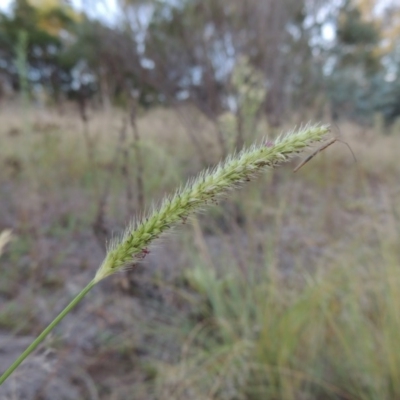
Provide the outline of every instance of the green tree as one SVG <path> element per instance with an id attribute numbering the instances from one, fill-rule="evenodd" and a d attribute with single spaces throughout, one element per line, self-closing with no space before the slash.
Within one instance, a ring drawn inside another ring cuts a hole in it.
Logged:
<path id="1" fill-rule="evenodd" d="M 377 49 L 380 42 L 380 35 L 376 24 L 372 21 L 365 20 L 359 7 L 355 1 L 347 0 L 341 8 L 339 12 L 336 24 L 336 43 L 331 52 L 331 59 L 333 66 L 328 82 L 329 93 L 334 117 L 343 116 L 367 120 L 371 115 L 375 107 L 372 94 L 372 90 L 374 86 L 374 81 L 382 69 L 381 58 Z"/>
<path id="2" fill-rule="evenodd" d="M 71 78 L 70 73 L 71 65 L 63 65 L 60 61 L 60 56 L 65 45 L 61 32 L 65 33 L 70 31 L 76 22 L 66 8 L 53 8 L 43 12 L 33 6 L 26 0 L 15 0 L 11 15 L 0 14 L 0 54 L 2 61 L 1 68 L 3 73 L 7 74 L 15 89 L 19 89 L 18 72 L 14 62 L 16 56 L 15 51 L 21 32 L 25 32 L 27 39 L 26 49 L 27 53 L 26 57 L 28 66 L 27 76 L 31 84 L 40 84 L 53 94 L 57 98 L 62 88 L 70 83 Z"/>

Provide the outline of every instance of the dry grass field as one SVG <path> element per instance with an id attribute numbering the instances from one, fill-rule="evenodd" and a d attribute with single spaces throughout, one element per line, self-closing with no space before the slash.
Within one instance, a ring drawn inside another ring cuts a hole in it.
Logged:
<path id="1" fill-rule="evenodd" d="M 400 129 L 393 127 L 391 135 L 344 122 L 332 129 L 349 144 L 358 162 L 343 144 L 336 142 L 293 175 L 295 163 L 273 170 L 208 209 L 156 245 L 137 269 L 119 274 L 99 284 L 0 389 L 0 399 L 125 399 L 233 399 L 269 400 L 348 399 L 379 400 L 400 398 Z M 214 165 L 220 158 L 216 129 L 189 108 L 177 110 L 157 109 L 141 113 L 136 121 L 140 142 L 135 141 L 131 125 L 122 111 L 91 111 L 85 124 L 71 107 L 59 112 L 3 104 L 0 113 L 0 231 L 12 228 L 13 238 L 0 258 L 0 372 L 5 369 L 66 304 L 91 279 L 104 255 L 104 238 L 118 234 L 134 216 L 141 213 L 207 165 Z M 276 134 L 261 125 L 256 135 Z M 294 127 L 290 120 L 283 130 Z"/>

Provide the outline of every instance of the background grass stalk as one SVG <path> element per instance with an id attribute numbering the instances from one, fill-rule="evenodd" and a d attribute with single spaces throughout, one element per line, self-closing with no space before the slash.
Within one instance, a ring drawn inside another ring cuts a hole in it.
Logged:
<path id="1" fill-rule="evenodd" d="M 291 132 L 276 139 L 274 143 L 268 141 L 243 150 L 239 154 L 228 157 L 226 161 L 219 164 L 213 169 L 204 171 L 196 179 L 180 189 L 171 197 L 166 197 L 159 208 L 154 210 L 139 223 L 131 225 L 119 241 L 114 241 L 109 249 L 105 258 L 94 278 L 48 326 L 6 371 L 0 378 L 1 385 L 22 362 L 44 339 L 51 331 L 82 299 L 92 288 L 96 283 L 141 259 L 147 254 L 147 247 L 162 234 L 180 222 L 184 222 L 188 216 L 244 182 L 248 181 L 258 173 L 269 167 L 274 167 L 289 160 L 313 143 L 323 141 L 330 131 L 328 126 L 317 125 L 313 126 L 308 125 L 296 132 Z"/>
<path id="2" fill-rule="evenodd" d="M 80 302 L 83 298 L 93 287 L 96 283 L 93 279 L 63 310 L 42 332 L 27 348 L 14 362 L 3 374 L 0 378 L 0 386 L 7 379 L 24 360 L 29 354 L 33 352 L 36 348 L 46 337 L 76 305 Z"/>

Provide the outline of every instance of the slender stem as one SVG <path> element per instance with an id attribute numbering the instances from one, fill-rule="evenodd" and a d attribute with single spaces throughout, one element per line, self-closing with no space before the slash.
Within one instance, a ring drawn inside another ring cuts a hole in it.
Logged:
<path id="1" fill-rule="evenodd" d="M 62 319 L 74 308 L 93 287 L 96 283 L 93 279 L 64 309 L 43 331 L 27 348 L 15 361 L 3 374 L 0 378 L 0 385 L 4 383 L 4 382 L 24 360 L 28 355 L 32 353 L 35 349 L 45 338 Z"/>

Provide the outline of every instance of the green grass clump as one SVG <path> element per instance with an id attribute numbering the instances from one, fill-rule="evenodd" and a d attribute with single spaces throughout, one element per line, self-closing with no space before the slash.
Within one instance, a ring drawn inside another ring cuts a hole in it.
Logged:
<path id="1" fill-rule="evenodd" d="M 293 270 L 287 278 L 273 268 L 267 260 L 264 264 L 249 262 L 244 272 L 233 257 L 229 264 L 224 262 L 218 271 L 197 261 L 197 265 L 186 272 L 187 283 L 202 297 L 197 306 L 198 312 L 192 322 L 192 330 L 183 346 L 180 363 L 160 364 L 158 380 L 159 394 L 177 400 L 187 398 L 189 392 L 194 398 L 263 400 L 268 399 L 360 399 L 364 400 L 393 399 L 400 397 L 400 358 L 399 345 L 400 315 L 398 309 L 400 298 L 399 260 L 394 249 L 382 249 L 383 258 L 377 266 L 372 259 L 360 266 L 362 255 L 355 250 L 356 239 L 341 253 L 341 259 L 325 263 L 324 267 L 313 273 Z"/>
<path id="2" fill-rule="evenodd" d="M 99 281 L 135 263 L 147 254 L 147 247 L 162 234 L 179 223 L 185 221 L 188 216 L 204 207 L 207 203 L 212 201 L 244 182 L 252 179 L 256 174 L 267 168 L 272 168 L 289 160 L 313 143 L 322 141 L 327 138 L 329 127 L 317 125 L 318 126 L 307 126 L 300 130 L 278 138 L 273 142 L 262 143 L 243 150 L 238 155 L 232 156 L 212 170 L 202 173 L 196 180 L 179 190 L 173 197 L 165 199 L 159 208 L 155 210 L 141 222 L 128 228 L 120 241 L 115 241 L 108 251 L 105 259 L 94 278 L 50 324 L 38 337 L 4 373 L 0 378 L 0 385 L 4 382 L 22 362 L 39 344 L 48 334 L 83 298 Z"/>

